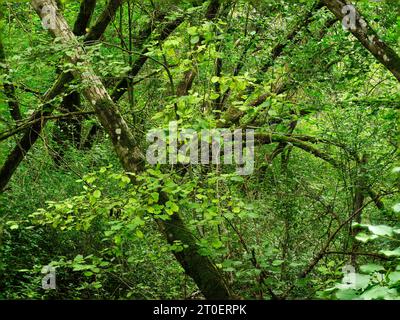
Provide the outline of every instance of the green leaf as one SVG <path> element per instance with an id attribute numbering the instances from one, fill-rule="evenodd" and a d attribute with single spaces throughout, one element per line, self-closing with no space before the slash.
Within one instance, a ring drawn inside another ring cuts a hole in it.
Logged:
<path id="1" fill-rule="evenodd" d="M 93 287 L 96 289 L 98 289 L 102 287 L 102 284 L 98 282 L 97 282 L 93 284 Z"/>
<path id="2" fill-rule="evenodd" d="M 214 92 L 210 94 L 210 98 L 211 100 L 215 100 L 215 99 L 219 98 L 220 95 L 218 93 L 214 93 Z"/>
<path id="3" fill-rule="evenodd" d="M 340 300 L 351 300 L 357 298 L 357 291 L 353 289 L 339 289 L 336 293 L 336 297 Z"/>
<path id="4" fill-rule="evenodd" d="M 376 235 L 369 235 L 363 232 L 359 233 L 355 238 L 355 239 L 364 243 L 369 242 L 367 241 L 373 240 L 379 237 Z"/>
<path id="5" fill-rule="evenodd" d="M 192 36 L 197 35 L 198 31 L 197 33 L 197 27 L 191 27 L 187 28 L 187 30 L 188 34 Z"/>
<path id="6" fill-rule="evenodd" d="M 400 247 L 399 247 L 394 250 L 382 250 L 379 252 L 389 257 L 400 257 Z"/>
<path id="7" fill-rule="evenodd" d="M 172 214 L 179 211 L 179 208 L 176 203 L 175 203 L 171 201 L 167 201 L 166 206 L 167 206 L 166 210 L 168 214 Z"/>
<path id="8" fill-rule="evenodd" d="M 400 167 L 397 167 L 393 168 L 392 172 L 395 173 L 400 173 Z"/>
<path id="9" fill-rule="evenodd" d="M 108 237 L 112 235 L 113 233 L 114 235 L 114 231 L 106 230 L 104 233 L 106 237 Z"/>
<path id="10" fill-rule="evenodd" d="M 92 271 L 95 273 L 99 273 L 100 271 L 100 269 L 98 267 L 92 266 Z"/>
<path id="11" fill-rule="evenodd" d="M 142 231 L 140 230 L 136 230 L 136 236 L 141 239 L 145 236 L 144 235 Z"/>
<path id="12" fill-rule="evenodd" d="M 386 287 L 385 287 L 376 286 L 364 292 L 360 297 L 361 299 L 366 300 L 372 300 L 391 299 L 397 296 L 397 290 Z"/>
<path id="13" fill-rule="evenodd" d="M 223 245 L 223 244 L 220 240 L 216 240 L 211 243 L 214 248 L 217 249 L 221 248 Z"/>
<path id="14" fill-rule="evenodd" d="M 97 199 L 99 199 L 101 196 L 101 191 L 99 190 L 95 190 L 93 193 L 93 197 Z"/>
<path id="15" fill-rule="evenodd" d="M 78 254 L 80 255 L 75 256 L 74 261 L 75 262 L 82 262 L 84 260 L 83 255 L 82 255 Z"/>
<path id="16" fill-rule="evenodd" d="M 157 192 L 152 192 L 151 195 L 151 199 L 152 197 L 153 201 L 157 203 L 159 200 L 159 193 Z"/>
<path id="17" fill-rule="evenodd" d="M 234 207 L 232 210 L 233 213 L 240 213 L 241 211 L 242 210 L 238 207 Z"/>
<path id="18" fill-rule="evenodd" d="M 364 273 L 369 274 L 371 273 L 385 270 L 386 269 L 382 266 L 377 264 L 370 263 L 372 264 L 367 264 L 360 266 L 360 271 Z"/>
<path id="19" fill-rule="evenodd" d="M 393 232 L 393 228 L 390 227 L 385 225 L 379 225 L 375 226 L 368 226 L 369 231 L 376 235 L 381 236 L 392 236 Z"/>
<path id="20" fill-rule="evenodd" d="M 190 41 L 192 45 L 193 44 L 197 44 L 200 40 L 199 36 L 195 35 L 197 36 L 193 36 Z"/>
<path id="21" fill-rule="evenodd" d="M 369 285 L 371 278 L 369 275 L 367 275 L 356 273 L 355 276 L 355 289 L 357 290 L 366 288 Z"/>
<path id="22" fill-rule="evenodd" d="M 276 267 L 281 265 L 286 261 L 282 260 L 276 260 L 272 262 L 272 266 L 275 266 Z"/>
<path id="23" fill-rule="evenodd" d="M 244 178 L 240 176 L 233 176 L 229 179 L 232 181 L 239 182 L 244 182 Z"/>
<path id="24" fill-rule="evenodd" d="M 19 228 L 19 225 L 15 223 L 13 224 L 11 224 L 10 227 L 11 230 L 15 230 Z"/>
<path id="25" fill-rule="evenodd" d="M 131 180 L 130 179 L 128 176 L 122 176 L 121 181 L 125 183 L 130 183 Z"/>
<path id="26" fill-rule="evenodd" d="M 388 277 L 389 281 L 390 286 L 391 285 L 395 284 L 400 281 L 400 272 L 398 271 L 393 272 L 389 273 Z"/>
<path id="27" fill-rule="evenodd" d="M 398 203 L 394 205 L 393 208 L 394 212 L 399 213 L 400 211 L 400 203 Z"/>

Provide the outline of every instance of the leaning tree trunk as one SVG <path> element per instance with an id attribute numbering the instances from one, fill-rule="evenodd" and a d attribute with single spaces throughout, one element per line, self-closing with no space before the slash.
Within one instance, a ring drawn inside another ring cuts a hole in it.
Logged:
<path id="1" fill-rule="evenodd" d="M 382 64 L 400 81 L 400 58 L 395 51 L 379 38 L 375 31 L 370 26 L 364 17 L 356 10 L 354 18 L 355 18 L 354 25 L 349 27 L 349 31 L 355 36 L 366 49 L 372 53 L 377 60 Z M 323 4 L 335 15 L 338 20 L 343 20 L 349 12 L 347 12 L 345 7 L 350 4 L 348 1 L 340 0 L 322 0 Z"/>
<path id="2" fill-rule="evenodd" d="M 67 83 L 73 79 L 69 73 L 62 73 L 53 85 L 45 94 L 42 99 L 44 103 L 40 110 L 34 113 L 29 120 L 34 122 L 24 133 L 21 139 L 17 143 L 17 144 L 7 157 L 5 162 L 0 170 L 0 193 L 4 191 L 12 176 L 27 153 L 39 137 L 42 129 L 47 121 L 45 117 L 50 115 L 54 109 L 53 105 L 47 102 L 50 101 L 63 92 Z"/>
<path id="3" fill-rule="evenodd" d="M 17 143 L 15 147 L 8 156 L 0 171 L 0 193 L 4 191 L 12 176 L 27 153 L 37 140 L 39 137 L 47 121 L 44 117 L 50 115 L 53 111 L 55 107 L 54 104 L 47 103 L 65 91 L 67 85 L 73 78 L 70 73 L 62 73 L 53 85 L 41 99 L 44 105 L 30 117 L 30 120 L 42 119 L 36 122 L 24 132 L 23 136 Z M 113 18 L 119 6 L 122 4 L 123 0 L 110 0 L 92 28 L 85 38 L 85 43 L 92 42 L 100 38 Z M 79 15 L 80 19 L 86 15 Z"/>
<path id="4" fill-rule="evenodd" d="M 127 124 L 106 90 L 100 79 L 93 71 L 90 65 L 79 58 L 83 55 L 83 50 L 70 29 L 64 18 L 57 10 L 55 3 L 51 0 L 32 0 L 31 3 L 38 14 L 42 18 L 42 8 L 46 5 L 58 12 L 54 20 L 55 27 L 51 31 L 51 33 L 66 44 L 76 46 L 75 54 L 69 57 L 70 62 L 74 64 L 80 63 L 80 71 L 76 70 L 72 71 L 75 78 L 83 82 L 92 84 L 83 88 L 83 94 L 94 109 L 99 120 L 111 138 L 115 150 L 125 170 L 129 172 L 138 172 L 144 169 L 144 160 L 142 155 Z M 187 247 L 182 251 L 175 254 L 175 256 L 186 272 L 195 282 L 206 298 L 211 299 L 229 299 L 231 296 L 227 284 L 219 271 L 208 257 L 203 256 L 199 254 L 196 240 L 181 218 L 178 214 L 174 214 L 169 221 L 158 221 L 162 231 L 166 233 L 168 242 L 180 241 Z"/>

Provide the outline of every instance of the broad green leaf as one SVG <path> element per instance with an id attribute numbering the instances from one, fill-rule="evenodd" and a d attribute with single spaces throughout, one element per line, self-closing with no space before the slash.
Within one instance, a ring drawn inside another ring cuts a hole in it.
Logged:
<path id="1" fill-rule="evenodd" d="M 355 278 L 356 282 L 355 283 L 355 289 L 359 290 L 360 289 L 366 288 L 369 285 L 371 277 L 368 275 L 367 275 L 356 273 Z"/>
<path id="2" fill-rule="evenodd" d="M 369 235 L 363 232 L 359 233 L 355 238 L 355 239 L 364 243 L 365 243 L 371 240 L 377 239 L 379 237 L 376 235 Z"/>
<path id="3" fill-rule="evenodd" d="M 393 228 L 385 225 L 378 225 L 374 226 L 370 225 L 372 226 L 368 226 L 369 231 L 376 235 L 381 236 L 391 236 L 393 233 Z"/>
<path id="4" fill-rule="evenodd" d="M 398 203 L 394 205 L 393 208 L 394 212 L 399 213 L 400 211 L 400 203 Z"/>
<path id="5" fill-rule="evenodd" d="M 389 257 L 400 257 L 400 247 L 399 247 L 394 250 L 382 250 L 379 252 Z"/>
<path id="6" fill-rule="evenodd" d="M 192 45 L 193 44 L 196 44 L 200 41 L 200 37 L 198 36 L 193 36 L 190 41 Z"/>
<path id="7" fill-rule="evenodd" d="M 277 266 L 283 265 L 282 264 L 286 261 L 282 260 L 276 260 L 272 262 L 272 265 L 276 267 Z"/>
<path id="8" fill-rule="evenodd" d="M 367 300 L 375 300 L 392 299 L 397 296 L 397 290 L 386 287 L 385 287 L 376 286 L 364 292 L 360 297 L 360 299 Z"/>
<path id="9" fill-rule="evenodd" d="M 340 300 L 352 300 L 356 298 L 357 298 L 357 291 L 353 289 L 339 289 L 336 293 L 336 297 Z"/>
<path id="10" fill-rule="evenodd" d="M 188 34 L 192 36 L 197 35 L 198 31 L 197 32 L 197 27 L 193 27 L 195 26 L 187 28 L 187 30 Z"/>
<path id="11" fill-rule="evenodd" d="M 389 273 L 388 277 L 389 281 L 389 284 L 393 285 L 394 284 L 400 281 L 400 272 L 398 271 L 393 272 Z"/>
<path id="12" fill-rule="evenodd" d="M 10 227 L 11 230 L 15 230 L 19 228 L 19 225 L 15 223 L 13 224 L 11 224 Z"/>
<path id="13" fill-rule="evenodd" d="M 374 272 L 381 271 L 385 270 L 383 266 L 376 264 L 370 263 L 372 264 L 367 264 L 360 266 L 360 271 L 364 273 L 369 274 Z"/>
<path id="14" fill-rule="evenodd" d="M 93 192 L 93 196 L 98 199 L 99 198 L 101 197 L 101 191 L 100 190 L 96 190 Z"/>
<path id="15" fill-rule="evenodd" d="M 136 230 L 136 236 L 141 239 L 144 238 L 144 235 L 142 231 L 140 230 Z"/>

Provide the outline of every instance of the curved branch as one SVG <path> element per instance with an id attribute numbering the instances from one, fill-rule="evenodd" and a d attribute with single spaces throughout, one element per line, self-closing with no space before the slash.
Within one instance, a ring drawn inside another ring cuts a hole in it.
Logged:
<path id="1" fill-rule="evenodd" d="M 292 136 L 282 135 L 278 134 L 264 133 L 256 133 L 255 136 L 256 142 L 260 144 L 283 143 L 290 144 L 311 154 L 327 162 L 336 168 L 341 168 L 341 164 L 335 160 L 332 156 L 324 152 L 307 142 L 301 140 L 301 138 L 311 141 L 315 143 L 325 143 L 333 145 L 338 147 L 342 147 L 342 146 L 329 141 L 309 136 L 300 136 L 300 139 Z M 384 209 L 384 205 L 381 199 L 382 195 L 377 195 L 375 191 L 370 186 L 366 186 L 366 190 L 370 197 L 377 207 L 378 209 L 382 210 Z"/>

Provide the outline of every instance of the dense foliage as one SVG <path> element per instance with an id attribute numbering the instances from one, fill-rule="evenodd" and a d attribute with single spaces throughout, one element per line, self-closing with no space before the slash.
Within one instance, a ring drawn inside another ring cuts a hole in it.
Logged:
<path id="1" fill-rule="evenodd" d="M 248 299 L 400 299 L 400 178 L 399 137 L 400 77 L 400 64 L 385 65 L 331 13 L 330 7 L 311 0 L 151 1 L 57 0 L 60 16 L 65 18 L 79 43 L 69 42 L 43 28 L 40 18 L 28 1 L 0 1 L 0 162 L 3 166 L 0 172 L 0 299 L 200 299 L 214 296 L 204 282 L 212 274 L 226 284 L 230 297 Z M 168 128 L 170 121 L 177 121 L 179 127 L 196 130 L 222 128 L 255 130 L 254 173 L 240 177 L 233 165 L 168 164 L 133 166 L 134 157 L 126 162 L 118 149 L 119 137 L 115 139 L 98 107 L 86 95 L 94 84 L 76 76 L 92 71 L 100 78 L 131 134 L 126 141 L 134 141 L 135 148 L 146 155 L 146 133 L 155 128 Z M 357 1 L 356 6 L 370 26 L 395 55 L 400 53 L 400 1 Z M 56 271 L 56 290 L 43 290 L 43 266 L 53 266 Z M 74 77 L 59 93 L 50 94 L 56 80 L 70 71 Z M 95 35 L 103 14 L 111 16 L 102 33 Z M 354 267 L 353 281 L 346 282 L 345 267 Z M 190 273 L 193 260 L 203 272 Z M 76 46 L 84 46 L 75 62 Z M 20 151 L 22 162 L 12 157 Z M 168 232 L 175 232 L 173 241 Z"/>

